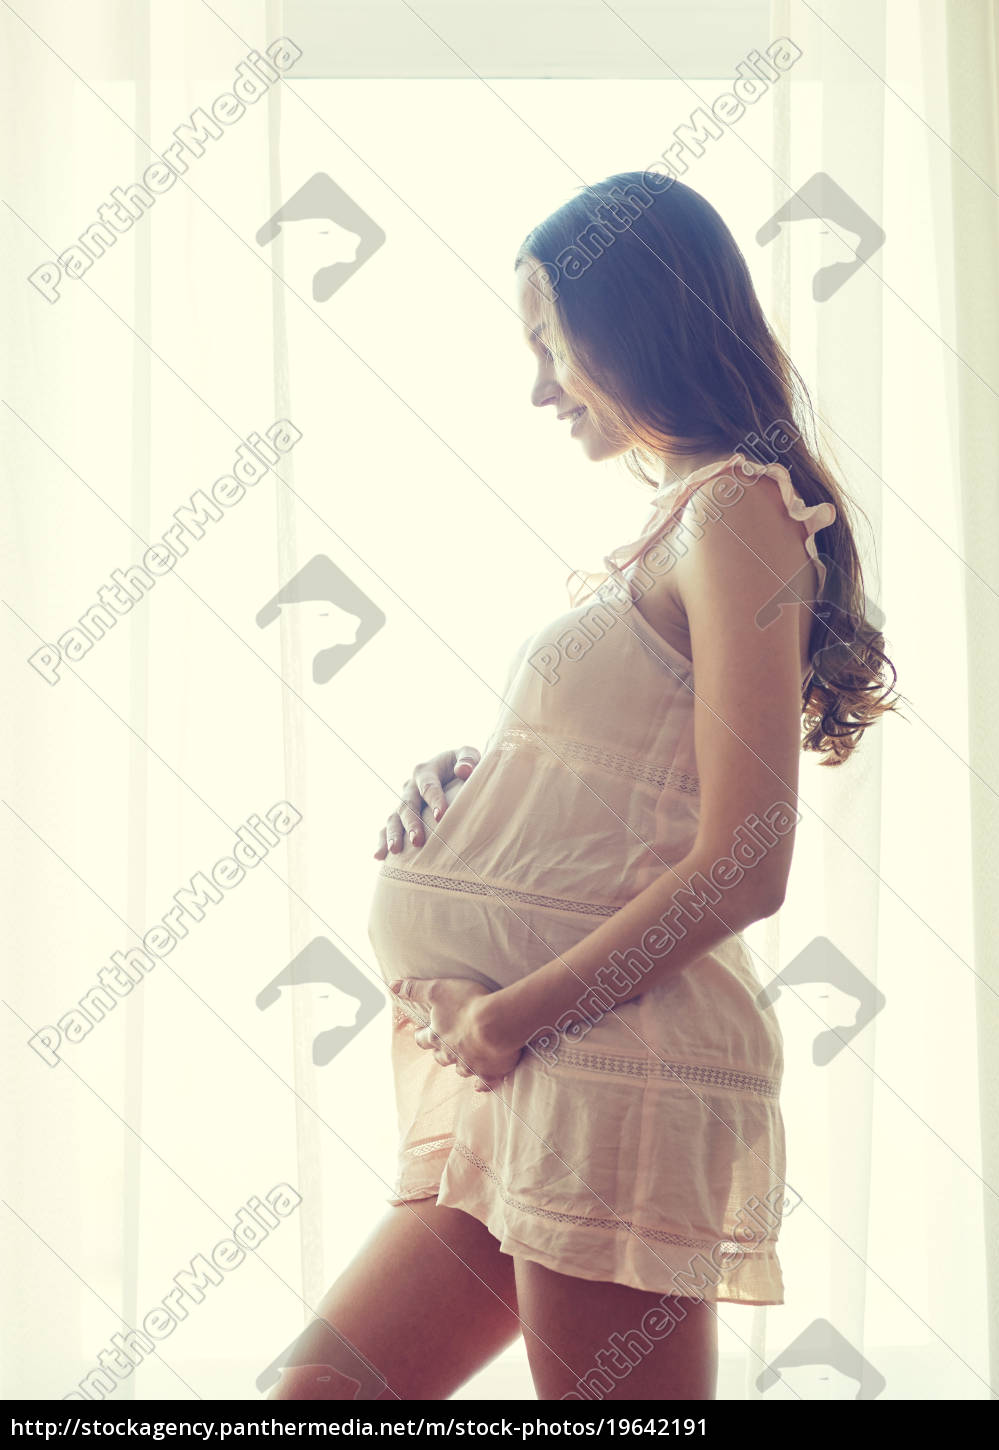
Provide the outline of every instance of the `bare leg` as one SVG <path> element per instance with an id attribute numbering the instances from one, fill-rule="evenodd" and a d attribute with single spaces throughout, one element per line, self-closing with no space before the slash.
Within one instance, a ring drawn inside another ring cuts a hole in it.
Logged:
<path id="1" fill-rule="evenodd" d="M 690 1298 L 667 1298 L 614 1283 L 584 1280 L 558 1273 L 519 1257 L 516 1262 L 516 1287 L 521 1316 L 535 1332 L 524 1336 L 538 1399 L 560 1399 L 566 1394 L 584 1400 L 711 1400 L 715 1395 L 717 1368 L 717 1323 L 712 1305 Z M 650 1311 L 658 1311 L 647 1320 L 644 1331 L 641 1322 Z"/>
<path id="2" fill-rule="evenodd" d="M 483 1225 L 467 1213 L 426 1200 L 393 1207 L 323 1300 L 318 1313 L 342 1338 L 331 1335 L 320 1321 L 305 1332 L 295 1356 L 299 1367 L 285 1369 L 270 1399 L 343 1399 L 379 1397 L 370 1392 L 373 1376 L 365 1373 L 364 1362 L 387 1383 L 382 1399 L 445 1400 L 520 1333 L 513 1262 Z"/>

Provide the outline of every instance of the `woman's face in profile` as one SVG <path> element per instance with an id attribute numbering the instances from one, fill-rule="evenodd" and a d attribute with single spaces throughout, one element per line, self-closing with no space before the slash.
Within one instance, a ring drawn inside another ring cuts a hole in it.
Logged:
<path id="1" fill-rule="evenodd" d="M 546 345 L 545 324 L 551 305 L 543 296 L 533 276 L 537 273 L 537 263 L 522 263 L 516 270 L 517 304 L 536 363 L 536 372 L 531 391 L 531 401 L 535 407 L 551 406 L 555 417 L 572 438 L 577 439 L 588 459 L 599 461 L 619 456 L 634 446 L 634 441 L 606 420 L 607 409 L 587 383 L 562 360 L 554 358 Z M 563 281 L 562 286 L 572 286 L 572 281 Z"/>

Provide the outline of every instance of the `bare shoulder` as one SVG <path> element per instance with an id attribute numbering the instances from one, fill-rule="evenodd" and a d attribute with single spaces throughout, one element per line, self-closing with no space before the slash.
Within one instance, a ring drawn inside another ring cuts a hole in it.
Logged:
<path id="1" fill-rule="evenodd" d="M 797 656 L 802 674 L 807 671 L 818 575 L 805 544 L 806 530 L 790 513 L 777 480 L 770 472 L 747 478 L 738 470 L 718 475 L 693 492 L 662 543 L 671 559 L 640 606 L 650 625 L 687 659 L 694 659 L 694 633 L 699 634 L 702 648 L 716 646 L 724 633 L 733 649 L 754 652 L 758 647 L 789 649 Z M 789 629 L 786 645 L 778 646 L 778 637 Z M 775 629 L 767 623 L 781 621 Z"/>
<path id="2" fill-rule="evenodd" d="M 653 547 L 657 557 L 649 572 L 652 580 L 638 606 L 650 625 L 687 659 L 693 659 L 692 621 L 696 615 L 702 623 L 701 636 L 716 639 L 721 630 L 756 642 L 763 621 L 772 616 L 797 616 L 796 630 L 802 670 L 807 669 L 813 606 L 817 595 L 818 575 L 806 546 L 806 530 L 790 512 L 777 477 L 765 470 L 751 475 L 736 467 L 713 476 L 691 494 L 664 537 Z M 774 645 L 776 636 L 767 632 L 767 642 Z M 791 492 L 785 475 L 783 491 Z"/>
<path id="3" fill-rule="evenodd" d="M 766 471 L 748 479 L 734 471 L 715 478 L 689 497 L 671 535 L 671 550 L 678 556 L 674 582 L 681 600 L 686 604 L 694 594 L 704 590 L 758 609 L 784 586 L 793 585 L 796 596 L 809 606 L 814 600 L 817 580 L 805 543 L 806 534 L 800 522 L 791 516 L 776 478 Z"/>

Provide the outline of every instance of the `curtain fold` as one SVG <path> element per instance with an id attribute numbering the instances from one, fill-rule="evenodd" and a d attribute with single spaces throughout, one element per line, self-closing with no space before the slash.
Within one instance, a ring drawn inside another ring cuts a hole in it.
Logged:
<path id="1" fill-rule="evenodd" d="M 784 1238 L 794 1288 L 785 1307 L 762 1315 L 768 1358 L 813 1336 L 817 1360 L 833 1340 L 823 1318 L 867 1360 L 874 1385 L 887 1378 L 889 1395 L 921 1396 L 923 1375 L 961 1398 L 989 1393 L 987 1320 L 995 1323 L 995 1287 L 956 1285 L 940 1257 L 941 1236 L 994 1255 L 995 927 L 989 882 L 994 874 L 996 758 L 987 636 L 996 626 L 996 389 L 995 6 L 820 4 L 774 0 L 773 33 L 789 33 L 805 54 L 776 96 L 771 208 L 785 207 L 791 188 L 806 200 L 771 246 L 777 327 L 811 387 L 824 445 L 859 512 L 856 524 L 870 614 L 883 624 L 905 699 L 902 716 L 875 729 L 843 773 L 804 768 L 801 787 L 816 815 L 805 831 L 787 903 L 780 915 L 779 967 L 821 935 L 857 967 L 881 1002 L 868 1025 L 826 1067 L 800 1071 L 813 1030 L 797 1003 L 787 1003 L 789 1178 L 816 1211 L 816 1221 L 797 1209 Z M 857 250 L 868 259 L 836 291 L 820 297 L 816 272 Z M 912 1181 L 923 1185 L 930 1208 L 893 1235 L 885 1224 L 903 1222 Z M 900 1244 L 929 1265 L 925 1284 L 906 1271 Z M 924 1092 L 918 1065 L 930 1054 L 938 1092 Z M 908 1365 L 901 1369 L 890 1346 L 896 1336 L 911 1346 Z M 892 1155 L 904 1156 L 912 1178 L 891 1174 Z M 833 1003 L 812 1002 L 826 1020 L 837 1021 Z"/>
<path id="2" fill-rule="evenodd" d="M 995 4 L 968 7 L 951 0 L 945 7 L 949 138 L 954 153 L 949 157 L 954 257 L 955 346 L 979 376 L 961 368 L 957 374 L 957 412 L 963 537 L 970 569 L 966 579 L 969 766 L 975 949 L 979 979 L 977 996 L 983 1195 L 988 1290 L 991 1384 L 999 1387 L 999 1210 L 995 1186 L 999 1180 L 999 904 L 995 889 L 999 832 L 999 699 L 995 668 L 995 593 L 999 579 L 999 352 L 999 248 L 997 244 L 997 195 L 999 188 L 999 18 Z"/>

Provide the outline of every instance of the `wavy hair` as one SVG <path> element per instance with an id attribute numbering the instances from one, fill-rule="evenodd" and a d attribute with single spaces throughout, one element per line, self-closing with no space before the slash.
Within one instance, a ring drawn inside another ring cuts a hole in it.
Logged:
<path id="1" fill-rule="evenodd" d="M 584 189 L 532 230 L 519 248 L 515 265 L 532 267 L 532 280 L 546 302 L 548 345 L 576 376 L 604 434 L 636 440 L 625 456 L 630 470 L 646 483 L 659 485 L 663 450 L 682 455 L 737 452 L 766 463 L 783 462 L 805 504 L 833 503 L 836 521 L 824 530 L 821 556 L 828 572 L 821 600 L 816 604 L 809 643 L 810 670 L 802 697 L 802 748 L 819 754 L 826 765 L 842 764 L 882 713 L 898 709 L 897 676 L 880 629 L 869 620 L 860 559 L 849 517 L 862 512 L 848 500 L 820 455 L 812 406 L 802 379 L 774 335 L 760 307 L 744 257 L 716 209 L 690 187 L 655 172 L 620 173 Z"/>

